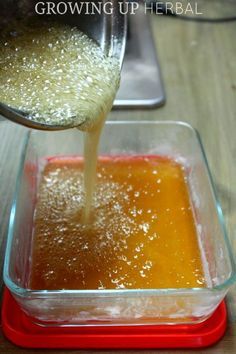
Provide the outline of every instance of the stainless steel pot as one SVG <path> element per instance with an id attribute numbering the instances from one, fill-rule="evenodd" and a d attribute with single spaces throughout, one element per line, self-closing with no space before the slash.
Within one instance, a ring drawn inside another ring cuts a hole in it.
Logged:
<path id="1" fill-rule="evenodd" d="M 15 18 L 29 17 L 33 15 L 44 16 L 48 16 L 53 15 L 54 18 L 72 26 L 76 26 L 91 38 L 98 42 L 101 47 L 106 54 L 118 58 L 121 66 L 123 61 L 126 39 L 126 17 L 120 10 L 121 1 L 115 0 L 108 1 L 104 0 L 97 0 L 89 1 L 103 11 L 97 11 L 94 6 L 94 15 L 83 6 L 81 12 L 76 11 L 72 14 L 71 10 L 63 15 L 56 10 L 62 11 L 62 6 L 58 7 L 58 4 L 63 1 L 43 1 L 41 2 L 33 0 L 0 0 L 0 6 L 1 10 L 0 17 L 0 31 L 8 23 Z M 44 130 L 57 130 L 69 128 L 71 126 L 58 126 L 45 124 L 36 122 L 27 118 L 27 113 L 19 111 L 0 102 L 0 118 L 6 118 L 12 121 L 26 126 L 32 128 Z M 69 1 L 73 5 L 81 1 Z M 50 8 L 47 4 L 51 3 Z M 52 4 L 55 4 L 54 8 Z"/>

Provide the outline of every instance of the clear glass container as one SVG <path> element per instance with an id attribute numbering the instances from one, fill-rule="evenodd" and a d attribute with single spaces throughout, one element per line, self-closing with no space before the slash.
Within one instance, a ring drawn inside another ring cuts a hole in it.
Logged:
<path id="1" fill-rule="evenodd" d="M 195 323 L 200 322 L 208 318 L 223 299 L 236 278 L 235 265 L 229 242 L 225 230 L 221 209 L 216 199 L 213 185 L 203 148 L 197 132 L 188 124 L 177 122 L 124 121 L 126 122 L 107 122 L 103 132 L 100 144 L 100 155 L 153 155 L 157 154 L 171 157 L 183 164 L 185 168 L 201 253 L 207 284 L 207 288 L 173 289 L 89 290 L 42 290 L 36 291 L 28 288 L 31 259 L 32 232 L 37 189 L 43 159 L 48 156 L 62 156 L 83 155 L 83 136 L 77 129 L 60 132 L 45 132 L 35 131 L 28 133 L 22 155 L 15 195 L 12 206 L 9 225 L 8 238 L 4 268 L 4 279 L 5 283 L 23 310 L 36 322 L 45 325 L 73 325 L 160 324 Z"/>

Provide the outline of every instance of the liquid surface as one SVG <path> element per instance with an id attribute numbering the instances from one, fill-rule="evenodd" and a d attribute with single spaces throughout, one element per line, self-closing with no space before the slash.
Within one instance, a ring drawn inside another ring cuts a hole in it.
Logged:
<path id="1" fill-rule="evenodd" d="M 26 112 L 32 120 L 49 124 L 79 126 L 83 130 L 90 130 L 105 118 L 111 107 L 119 85 L 120 73 L 119 63 L 117 59 L 105 56 L 100 47 L 92 40 L 76 28 L 72 28 L 63 24 L 30 20 L 30 22 L 17 22 L 10 24 L 6 30 L 0 33 L 0 101 L 21 111 Z"/>
<path id="2" fill-rule="evenodd" d="M 90 224 L 84 225 L 81 221 L 84 203 L 83 180 L 83 164 L 81 158 L 49 159 L 42 174 L 36 207 L 30 281 L 30 289 L 94 289 L 167 288 L 204 287 L 205 283 L 195 226 L 189 199 L 186 179 L 183 167 L 174 161 L 158 157 L 126 157 L 104 158 L 99 159 L 97 170 L 97 184 Z"/>

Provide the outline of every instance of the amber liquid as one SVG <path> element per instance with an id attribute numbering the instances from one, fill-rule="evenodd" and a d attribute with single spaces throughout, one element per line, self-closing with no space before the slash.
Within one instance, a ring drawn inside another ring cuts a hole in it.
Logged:
<path id="1" fill-rule="evenodd" d="M 166 158 L 146 156 L 147 157 L 104 157 L 99 159 L 97 169 L 97 181 L 90 223 L 85 225 L 82 221 L 84 200 L 83 183 L 83 161 L 79 158 L 53 158 L 48 160 L 43 172 L 39 188 L 38 199 L 36 207 L 30 280 L 30 289 L 83 289 L 178 288 L 205 287 L 205 281 L 193 215 L 190 203 L 184 168 L 174 161 Z"/>

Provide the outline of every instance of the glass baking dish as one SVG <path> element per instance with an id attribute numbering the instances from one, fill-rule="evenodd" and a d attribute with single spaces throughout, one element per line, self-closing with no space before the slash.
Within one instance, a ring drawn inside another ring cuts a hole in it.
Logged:
<path id="1" fill-rule="evenodd" d="M 234 282 L 236 277 L 234 260 L 226 233 L 220 206 L 216 199 L 212 182 L 203 148 L 197 132 L 190 125 L 180 122 L 117 121 L 106 123 L 100 143 L 100 155 L 161 155 L 170 157 L 178 161 L 184 166 L 195 220 L 198 239 L 207 286 L 206 288 L 175 289 L 147 289 L 111 290 L 32 290 L 28 288 L 31 259 L 32 234 L 37 188 L 43 161 L 49 156 L 68 156 L 83 155 L 83 135 L 77 129 L 60 132 L 47 132 L 33 131 L 28 133 L 25 142 L 18 175 L 15 195 L 11 211 L 4 268 L 4 282 L 22 308 L 35 322 L 44 325 L 88 325 L 175 324 L 186 323 L 191 324 L 203 321 L 209 317 L 224 298 L 229 288 Z"/>

